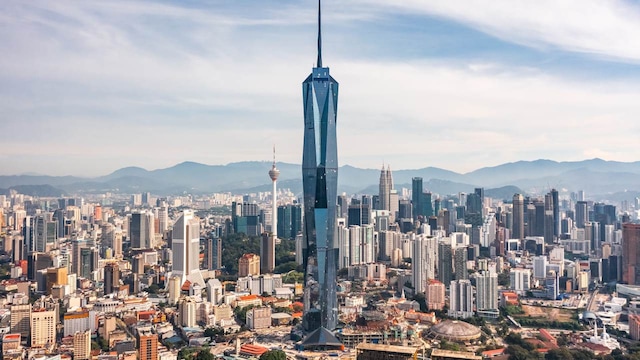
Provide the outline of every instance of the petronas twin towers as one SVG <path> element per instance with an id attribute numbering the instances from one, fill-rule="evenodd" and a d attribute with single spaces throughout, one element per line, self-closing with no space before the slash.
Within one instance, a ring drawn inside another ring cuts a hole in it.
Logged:
<path id="1" fill-rule="evenodd" d="M 304 295 L 304 313 L 303 324 L 305 331 L 310 332 L 320 329 L 334 330 L 337 325 L 338 306 L 337 301 L 337 289 L 338 249 L 336 242 L 336 210 L 338 167 L 337 155 L 336 122 L 338 95 L 338 82 L 329 75 L 329 68 L 322 65 L 321 21 L 320 0 L 318 4 L 318 47 L 317 64 L 303 83 L 304 127 L 304 138 L 302 167 L 304 204 L 304 246 L 303 250 L 305 274 Z"/>

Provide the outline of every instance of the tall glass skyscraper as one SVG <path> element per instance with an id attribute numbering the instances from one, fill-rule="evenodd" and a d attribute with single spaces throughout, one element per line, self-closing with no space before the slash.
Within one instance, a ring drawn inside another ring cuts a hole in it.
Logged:
<path id="1" fill-rule="evenodd" d="M 336 241 L 336 211 L 338 170 L 336 128 L 336 118 L 338 95 L 338 82 L 330 76 L 328 67 L 323 67 L 321 53 L 321 17 L 319 0 L 318 7 L 318 45 L 317 64 L 303 83 L 304 131 L 303 159 L 302 164 L 304 204 L 303 250 L 305 274 L 304 295 L 304 311 L 303 324 L 305 331 L 310 332 L 322 328 L 333 331 L 336 327 L 338 310 L 336 283 L 338 263 L 338 245 Z"/>

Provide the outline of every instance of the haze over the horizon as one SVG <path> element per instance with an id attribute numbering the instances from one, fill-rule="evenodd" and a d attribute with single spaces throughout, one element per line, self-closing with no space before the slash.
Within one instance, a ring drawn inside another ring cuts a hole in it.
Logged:
<path id="1" fill-rule="evenodd" d="M 182 3 L 114 0 L 99 2 L 6 0 L 0 4 L 0 131 L 3 135 L 0 175 L 35 173 L 50 175 L 102 176 L 129 165 L 151 170 L 170 167 L 184 161 L 214 164 L 271 159 L 271 145 L 276 144 L 278 161 L 293 163 L 301 162 L 302 130 L 301 84 L 315 61 L 315 1 L 186 2 Z M 583 0 L 516 3 L 509 1 L 404 1 L 400 4 L 378 0 L 356 0 L 347 2 L 323 1 L 323 61 L 341 83 L 338 108 L 338 140 L 339 164 L 378 169 L 383 161 L 396 169 L 413 169 L 432 166 L 463 173 L 484 167 L 522 160 L 578 161 L 593 158 L 628 162 L 639 160 L 632 150 L 640 130 L 640 89 L 640 6 L 634 2 Z"/>

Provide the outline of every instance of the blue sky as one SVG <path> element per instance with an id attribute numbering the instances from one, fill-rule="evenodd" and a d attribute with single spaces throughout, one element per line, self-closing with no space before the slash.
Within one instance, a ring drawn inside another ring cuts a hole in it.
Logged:
<path id="1" fill-rule="evenodd" d="M 89 176 L 103 175 L 127 165 L 161 169 L 183 161 L 217 164 L 248 160 L 270 160 L 273 143 L 280 161 L 300 163 L 302 142 L 302 113 L 301 84 L 315 63 L 316 1 L 215 1 L 159 2 L 112 0 L 97 2 L 8 0 L 0 2 L 0 131 L 3 137 L 0 155 L 0 174 L 36 173 Z M 435 166 L 462 172 L 506 162 L 544 158 L 562 161 L 597 157 L 621 161 L 639 161 L 636 145 L 640 129 L 640 65 L 640 5 L 634 2 L 589 0 L 458 0 L 438 1 L 328 0 L 323 3 L 323 60 L 340 84 L 338 112 L 339 163 L 377 169 L 383 161 L 396 169 Z"/>

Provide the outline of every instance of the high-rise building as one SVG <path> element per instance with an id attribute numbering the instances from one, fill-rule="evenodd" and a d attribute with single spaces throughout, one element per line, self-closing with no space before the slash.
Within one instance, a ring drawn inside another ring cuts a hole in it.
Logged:
<path id="1" fill-rule="evenodd" d="M 277 210 L 277 217 L 278 235 L 280 238 L 291 239 L 295 239 L 296 235 L 302 230 L 302 207 L 298 204 L 288 204 L 279 206 Z"/>
<path id="2" fill-rule="evenodd" d="M 56 324 L 57 320 L 56 315 L 56 311 L 52 310 L 46 310 L 41 308 L 39 309 L 35 309 L 31 312 L 30 321 L 31 327 L 30 331 L 31 337 L 31 347 L 48 347 L 54 345 L 56 342 Z"/>
<path id="3" fill-rule="evenodd" d="M 76 332 L 73 336 L 73 343 L 74 347 L 73 356 L 74 360 L 87 360 L 91 359 L 91 331 L 87 330 L 82 332 Z"/>
<path id="4" fill-rule="evenodd" d="M 513 238 L 520 239 L 524 239 L 524 197 L 520 194 L 515 194 L 513 197 L 513 229 L 512 234 Z"/>
<path id="5" fill-rule="evenodd" d="M 476 276 L 476 307 L 478 311 L 487 310 L 498 310 L 498 285 L 497 274 L 488 271 L 484 271 Z"/>
<path id="6" fill-rule="evenodd" d="M 260 275 L 260 256 L 253 254 L 244 254 L 239 258 L 238 271 L 238 276 L 241 277 L 252 275 Z"/>
<path id="7" fill-rule="evenodd" d="M 423 217 L 427 214 L 422 213 L 424 208 L 422 202 L 424 199 L 422 195 L 423 193 L 423 177 L 413 177 L 412 180 L 412 193 L 413 215 L 415 221 L 419 216 Z"/>
<path id="8" fill-rule="evenodd" d="M 187 279 L 192 283 L 196 283 L 203 287 L 205 286 L 204 280 L 199 268 L 200 230 L 200 223 L 198 219 L 191 210 L 184 210 L 182 214 L 176 221 L 173 227 L 172 236 L 173 267 L 172 276 L 180 276 L 182 285 Z"/>
<path id="9" fill-rule="evenodd" d="M 319 3 L 318 16 L 318 50 L 317 63 L 312 72 L 303 83 L 304 119 L 303 163 L 302 161 L 304 207 L 304 264 L 305 274 L 303 327 L 307 332 L 327 330 L 334 330 L 337 325 L 338 306 L 337 301 L 337 285 L 338 249 L 336 241 L 337 190 L 338 170 L 336 126 L 338 95 L 338 82 L 330 76 L 328 67 L 322 67 L 320 7 Z"/>
<path id="10" fill-rule="evenodd" d="M 473 287 L 470 280 L 455 280 L 450 282 L 450 299 L 449 316 L 457 318 L 468 318 L 473 316 L 474 311 L 473 307 L 474 301 L 474 294 Z"/>
<path id="11" fill-rule="evenodd" d="M 584 228 L 585 224 L 588 220 L 588 209 L 587 202 L 585 201 L 578 201 L 575 206 L 575 223 L 577 228 Z"/>
<path id="12" fill-rule="evenodd" d="M 154 235 L 154 224 L 153 215 L 149 212 L 145 211 L 143 212 L 135 212 L 131 214 L 129 225 L 129 238 L 131 242 L 131 247 L 135 249 L 147 249 L 153 247 L 152 242 Z"/>
<path id="13" fill-rule="evenodd" d="M 260 271 L 265 274 L 272 273 L 275 267 L 275 238 L 269 234 L 266 233 L 262 235 L 260 245 Z"/>
<path id="14" fill-rule="evenodd" d="M 430 279 L 432 280 L 428 280 L 427 288 L 425 294 L 425 299 L 428 310 L 442 310 L 445 305 L 445 285 L 439 281 L 434 279 Z"/>
<path id="15" fill-rule="evenodd" d="M 632 285 L 640 285 L 640 224 L 630 223 L 625 223 L 622 225 L 623 231 L 622 273 L 622 282 Z"/>
<path id="16" fill-rule="evenodd" d="M 158 335 L 154 334 L 150 332 L 143 332 L 138 334 L 139 360 L 158 360 Z"/>
<path id="17" fill-rule="evenodd" d="M 381 171 L 379 182 L 379 210 L 391 210 L 391 191 L 393 188 L 393 180 L 391 170 L 388 164 L 386 170 L 383 164 Z"/>
<path id="18" fill-rule="evenodd" d="M 209 237 L 205 239 L 204 260 L 204 268 L 208 270 L 213 270 L 222 268 L 222 239 L 213 232 Z"/>
<path id="19" fill-rule="evenodd" d="M 454 256 L 455 279 L 460 280 L 469 278 L 468 274 L 467 265 L 468 251 L 467 247 L 458 247 L 455 249 Z"/>
<path id="20" fill-rule="evenodd" d="M 552 189 L 550 193 L 551 194 L 552 202 L 553 227 L 553 235 L 555 238 L 559 238 L 561 228 L 560 223 L 561 222 L 560 213 L 559 193 L 556 189 Z"/>
<path id="21" fill-rule="evenodd" d="M 119 290 L 120 283 L 120 272 L 118 264 L 114 262 L 106 264 L 104 268 L 104 295 L 111 294 Z"/>
<path id="22" fill-rule="evenodd" d="M 13 333 L 20 333 L 23 338 L 29 337 L 30 331 L 30 326 L 31 304 L 15 304 L 10 306 L 10 331 Z"/>
<path id="23" fill-rule="evenodd" d="M 453 280 L 452 251 L 451 243 L 442 241 L 438 243 L 438 279 L 444 284 L 449 284 Z"/>

